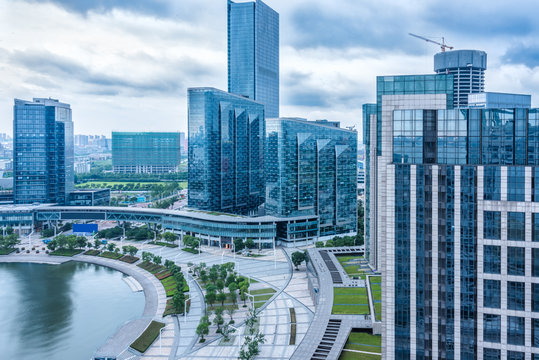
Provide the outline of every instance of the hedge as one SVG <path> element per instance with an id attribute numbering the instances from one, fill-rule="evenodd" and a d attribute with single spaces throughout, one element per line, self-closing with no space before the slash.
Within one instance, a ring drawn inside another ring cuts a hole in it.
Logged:
<path id="1" fill-rule="evenodd" d="M 131 348 L 142 353 L 144 353 L 158 337 L 161 329 L 166 326 L 165 324 L 157 321 L 152 321 L 143 333 L 131 344 Z"/>

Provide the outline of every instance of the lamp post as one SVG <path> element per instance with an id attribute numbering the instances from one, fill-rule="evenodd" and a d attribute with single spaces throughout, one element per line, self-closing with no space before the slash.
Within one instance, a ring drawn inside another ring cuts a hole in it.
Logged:
<path id="1" fill-rule="evenodd" d="M 221 255 L 221 265 L 223 265 L 223 264 L 224 250 Z"/>
<path id="2" fill-rule="evenodd" d="M 199 252 L 199 256 L 201 252 L 201 239 L 199 238 L 197 238 L 199 244 L 198 248 Z"/>
<path id="3" fill-rule="evenodd" d="M 254 310 L 255 306 L 255 302 L 254 298 L 255 299 L 254 295 L 251 294 L 247 292 L 245 293 L 249 298 L 250 301 L 252 297 L 252 302 L 251 302 L 253 310 Z"/>

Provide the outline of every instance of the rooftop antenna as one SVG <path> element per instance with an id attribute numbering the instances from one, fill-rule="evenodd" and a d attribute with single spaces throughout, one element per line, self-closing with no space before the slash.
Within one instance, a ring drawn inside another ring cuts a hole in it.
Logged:
<path id="1" fill-rule="evenodd" d="M 427 42 L 433 43 L 438 45 L 441 46 L 441 51 L 445 53 L 446 49 L 452 50 L 454 47 L 445 44 L 445 39 L 444 37 L 440 38 L 442 39 L 442 42 L 441 43 L 425 37 L 411 33 L 409 33 L 410 36 L 418 38 Z"/>

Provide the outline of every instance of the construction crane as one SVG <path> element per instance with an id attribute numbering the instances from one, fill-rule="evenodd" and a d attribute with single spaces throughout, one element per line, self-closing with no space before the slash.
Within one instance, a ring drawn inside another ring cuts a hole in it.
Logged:
<path id="1" fill-rule="evenodd" d="M 438 45 L 441 46 L 441 51 L 444 52 L 445 52 L 446 48 L 452 51 L 453 47 L 445 44 L 445 40 L 443 36 L 442 39 L 441 37 L 442 41 L 441 43 L 428 38 L 411 33 L 409 33 L 410 36 L 418 38 L 427 42 L 433 43 Z"/>

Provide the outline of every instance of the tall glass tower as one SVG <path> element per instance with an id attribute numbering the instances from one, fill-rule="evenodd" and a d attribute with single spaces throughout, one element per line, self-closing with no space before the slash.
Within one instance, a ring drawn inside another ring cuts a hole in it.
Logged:
<path id="1" fill-rule="evenodd" d="M 39 203 L 52 203 L 65 204 L 69 194 L 74 188 L 74 170 L 73 166 L 74 156 L 73 142 L 74 143 L 72 116 L 70 105 L 54 99 L 34 98 L 33 101 L 15 99 L 14 110 L 14 200 L 15 204 Z"/>
<path id="2" fill-rule="evenodd" d="M 248 97 L 264 104 L 267 118 L 279 118 L 279 14 L 263 2 L 259 0 L 246 2 L 236 2 L 228 0 L 228 92 Z"/>

